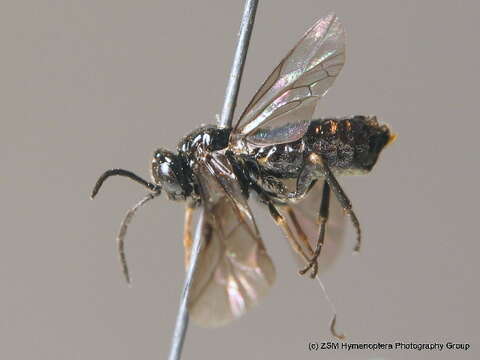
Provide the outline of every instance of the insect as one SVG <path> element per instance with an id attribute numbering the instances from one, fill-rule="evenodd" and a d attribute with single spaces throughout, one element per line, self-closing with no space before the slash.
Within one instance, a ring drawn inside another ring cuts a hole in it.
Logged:
<path id="1" fill-rule="evenodd" d="M 329 89 L 343 66 L 345 59 L 345 30 L 334 14 L 330 14 L 314 24 L 268 77 L 232 128 L 222 128 L 212 125 L 199 127 L 179 141 L 176 153 L 160 148 L 154 152 L 151 168 L 152 183 L 127 170 L 117 169 L 108 170 L 99 178 L 92 192 L 93 199 L 106 179 L 112 176 L 125 176 L 149 189 L 149 195 L 128 212 L 122 224 L 118 238 L 118 247 L 126 280 L 130 281 L 124 250 L 124 239 L 128 224 L 136 210 L 143 204 L 164 192 L 170 200 L 186 202 L 184 238 L 185 260 L 187 267 L 192 244 L 191 228 L 194 209 L 203 206 L 206 212 L 201 225 L 203 243 L 189 301 L 190 316 L 198 323 L 205 326 L 221 326 L 241 316 L 267 293 L 275 278 L 275 270 L 264 246 L 247 200 L 252 194 L 267 207 L 275 222 L 281 227 L 295 252 L 303 259 L 304 265 L 300 272 L 315 277 L 318 271 L 318 260 L 325 241 L 331 195 L 335 197 L 351 221 L 356 231 L 356 251 L 360 248 L 361 236 L 360 225 L 349 199 L 337 180 L 338 175 L 367 174 L 374 166 L 381 151 L 395 137 L 386 125 L 379 124 L 375 116 L 355 116 L 312 120 L 316 104 Z M 312 220 L 307 226 L 315 226 L 317 233 L 314 239 L 307 230 L 305 220 L 308 216 Z M 305 206 L 314 197 L 321 200 L 314 206 Z"/>

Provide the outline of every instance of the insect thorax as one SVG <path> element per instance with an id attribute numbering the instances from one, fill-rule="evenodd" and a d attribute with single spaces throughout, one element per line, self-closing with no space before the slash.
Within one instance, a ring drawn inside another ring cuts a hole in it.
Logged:
<path id="1" fill-rule="evenodd" d="M 162 148 L 155 151 L 151 169 L 152 178 L 155 184 L 160 186 L 170 200 L 181 201 L 191 198 L 195 202 L 199 200 L 199 194 L 198 185 L 195 180 L 194 171 L 195 163 L 202 160 L 202 155 L 223 149 L 227 147 L 230 130 L 221 128 L 211 125 L 198 128 L 186 136 L 182 138 L 178 145 L 176 154 L 172 152 Z"/>

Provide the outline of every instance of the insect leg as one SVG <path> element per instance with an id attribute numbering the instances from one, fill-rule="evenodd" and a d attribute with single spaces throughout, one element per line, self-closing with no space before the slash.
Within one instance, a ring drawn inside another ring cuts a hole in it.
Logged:
<path id="1" fill-rule="evenodd" d="M 306 263 L 310 262 L 308 257 L 301 245 L 297 240 L 294 235 L 286 220 L 278 211 L 273 204 L 269 200 L 268 205 L 271 215 L 276 224 L 281 228 L 288 240 L 293 250 L 301 256 Z M 308 245 L 308 240 L 307 243 Z"/>
<path id="2" fill-rule="evenodd" d="M 283 205 L 286 210 L 288 216 L 291 220 L 292 224 L 294 227 L 297 234 L 300 239 L 304 244 L 309 251 L 309 253 L 313 255 L 314 252 L 308 240 L 308 238 L 300 224 L 297 217 L 296 213 L 292 210 L 291 206 L 285 205 Z M 315 178 L 315 180 L 311 182 L 310 186 L 307 188 L 307 192 L 311 190 L 316 183 L 317 181 Z"/>
<path id="3" fill-rule="evenodd" d="M 121 176 L 129 178 L 134 181 L 148 188 L 148 189 L 157 193 L 161 193 L 161 187 L 155 184 L 151 183 L 147 181 L 130 171 L 122 169 L 111 169 L 104 172 L 98 179 L 91 194 L 92 200 L 97 194 L 106 179 L 112 176 Z"/>
<path id="4" fill-rule="evenodd" d="M 301 226 L 295 213 L 290 206 L 286 205 L 285 204 L 286 211 L 292 222 L 292 224 L 298 236 L 310 251 L 313 255 L 313 249 L 308 241 L 308 238 Z"/>
<path id="5" fill-rule="evenodd" d="M 259 196 L 260 200 L 268 206 L 270 214 L 277 225 L 281 228 L 290 244 L 293 250 L 308 264 L 309 262 L 309 256 L 306 254 L 304 249 L 294 236 L 293 232 L 284 216 L 279 212 L 268 195 L 263 192 L 259 187 L 253 187 Z M 310 245 L 306 236 L 302 240 L 305 244 L 306 247 L 309 252 L 309 255 L 313 255 L 313 250 Z M 288 209 L 287 211 L 294 212 L 286 205 Z"/>
<path id="6" fill-rule="evenodd" d="M 322 247 L 323 247 L 326 229 L 326 224 L 328 220 L 329 212 L 330 192 L 330 188 L 326 180 L 324 183 L 319 213 L 319 221 L 320 225 L 316 248 L 310 261 L 308 265 L 304 269 L 300 270 L 300 274 L 305 274 L 309 269 L 313 268 L 312 272 L 310 276 L 315 279 L 318 271 L 317 263 L 318 265 L 318 258 L 321 252 Z"/>
<path id="7" fill-rule="evenodd" d="M 361 231 L 360 224 L 352 208 L 351 202 L 345 193 L 330 169 L 319 155 L 312 153 L 306 159 L 305 170 L 313 173 L 318 170 L 325 179 L 334 195 L 346 213 L 350 218 L 357 234 L 356 239 L 357 243 L 353 250 L 357 252 L 360 250 L 361 242 Z"/>
<path id="8" fill-rule="evenodd" d="M 288 214 L 298 235 L 298 238 L 303 244 L 307 250 L 309 258 L 304 254 L 302 256 L 309 268 L 313 266 L 313 272 L 316 274 L 318 271 L 318 263 L 315 257 L 314 260 L 314 251 L 310 244 L 306 235 L 298 222 L 297 216 L 293 210 L 287 205 L 285 205 Z M 303 249 L 294 235 L 292 231 L 288 225 L 288 222 L 284 219 L 285 224 L 283 230 L 293 249 L 298 253 L 299 253 L 295 248 L 295 246 L 299 247 L 303 252 Z M 299 270 L 299 275 L 304 275 L 306 271 Z"/>
<path id="9" fill-rule="evenodd" d="M 312 164 L 306 159 L 301 169 L 297 179 L 296 187 L 296 191 L 288 194 L 288 197 L 292 199 L 299 199 L 305 196 L 314 185 L 320 176 L 318 174 L 318 170 L 316 164 Z"/>

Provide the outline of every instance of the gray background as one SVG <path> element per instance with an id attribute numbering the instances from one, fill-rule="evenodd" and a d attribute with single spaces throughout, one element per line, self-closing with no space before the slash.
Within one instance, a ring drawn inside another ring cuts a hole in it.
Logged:
<path id="1" fill-rule="evenodd" d="M 166 358 L 184 274 L 181 238 L 183 206 L 160 199 L 144 208 L 131 226 L 127 247 L 135 284 L 131 290 L 123 283 L 115 251 L 114 238 L 124 212 L 145 193 L 140 187 L 121 179 L 112 180 L 95 202 L 87 197 L 97 176 L 106 168 L 123 167 L 147 176 L 150 158 L 156 146 L 174 147 L 178 139 L 201 123 L 212 123 L 220 110 L 244 1 L 111 1 L 1 1 L 0 6 L 0 119 L 1 198 L 0 285 L 0 359 L 157 359 Z M 346 245 L 338 261 L 323 278 L 339 311 L 339 325 L 352 342 L 403 341 L 468 341 L 472 346 L 469 352 L 307 352 L 307 341 L 331 340 L 328 329 L 330 312 L 317 284 L 298 276 L 285 240 L 263 211 L 256 211 L 262 235 L 278 269 L 278 282 L 261 306 L 230 326 L 213 331 L 190 327 L 184 358 L 275 359 L 374 359 L 475 359 L 480 355 L 478 271 L 478 132 L 478 15 L 480 8 L 477 1 L 261 1 L 238 106 L 242 108 L 268 74 L 299 37 L 317 19 L 334 9 L 347 29 L 347 65 L 317 112 L 322 115 L 376 114 L 399 134 L 397 142 L 386 150 L 370 176 L 341 179 L 363 224 L 365 245 L 361 256 L 351 256 L 352 232 L 348 226 Z"/>

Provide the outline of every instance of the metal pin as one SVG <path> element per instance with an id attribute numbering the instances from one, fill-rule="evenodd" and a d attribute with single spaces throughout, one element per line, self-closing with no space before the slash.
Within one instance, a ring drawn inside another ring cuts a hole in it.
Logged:
<path id="1" fill-rule="evenodd" d="M 222 128 L 231 127 L 236 104 L 244 66 L 247 54 L 257 8 L 258 0 L 246 0 L 244 11 L 238 36 L 238 41 L 230 74 L 226 90 L 225 98 L 220 119 L 218 126 Z"/>
<path id="2" fill-rule="evenodd" d="M 181 296 L 179 308 L 177 315 L 176 324 L 173 335 L 171 348 L 168 360 L 180 360 L 189 320 L 187 308 L 192 279 L 196 268 L 198 256 L 201 248 L 201 223 L 203 222 L 204 212 L 204 208 L 200 207 L 200 214 L 194 236 L 194 241 L 192 247 L 192 251 L 190 259 L 190 265 L 187 271 L 184 285 Z"/>
<path id="3" fill-rule="evenodd" d="M 221 117 L 218 123 L 218 127 L 231 127 L 232 122 L 242 75 L 257 8 L 258 0 L 246 0 L 238 37 L 238 41 L 228 82 Z M 188 313 L 187 306 L 189 293 L 193 276 L 197 265 L 197 261 L 201 246 L 201 225 L 204 215 L 204 209 L 200 207 L 200 216 L 195 233 L 190 261 L 190 265 L 187 272 L 182 293 L 169 355 L 169 360 L 180 360 L 188 325 Z"/>

